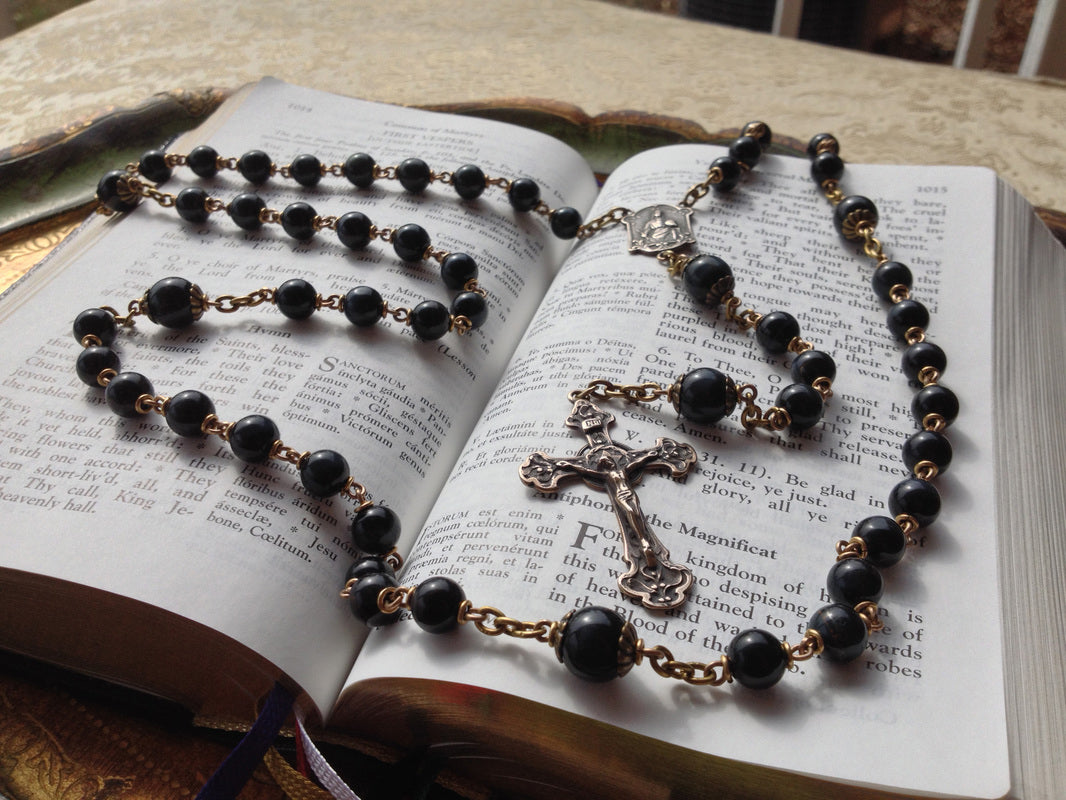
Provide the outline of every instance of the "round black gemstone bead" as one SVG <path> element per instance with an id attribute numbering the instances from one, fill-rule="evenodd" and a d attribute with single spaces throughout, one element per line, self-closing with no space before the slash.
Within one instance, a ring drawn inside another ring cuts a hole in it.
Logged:
<path id="1" fill-rule="evenodd" d="M 275 442 L 279 440 L 280 434 L 274 422 L 266 416 L 256 414 L 243 417 L 233 424 L 229 434 L 229 444 L 234 454 L 238 459 L 250 463 L 265 463 L 269 458 Z"/>
<path id="2" fill-rule="evenodd" d="M 352 521 L 350 528 L 353 543 L 359 551 L 376 555 L 383 555 L 391 551 L 398 541 L 401 531 L 400 520 L 394 511 L 384 506 L 371 505 L 357 512 Z"/>
<path id="3" fill-rule="evenodd" d="M 890 512 L 895 516 L 906 514 L 914 518 L 920 527 L 924 527 L 934 522 L 941 510 L 941 498 L 935 486 L 927 481 L 916 478 L 910 478 L 902 481 L 894 486 L 889 495 L 888 504 Z"/>
<path id="4" fill-rule="evenodd" d="M 215 176 L 219 170 L 218 164 L 219 154 L 213 147 L 201 145 L 193 148 L 189 153 L 186 160 L 187 165 L 193 173 L 200 177 L 207 178 Z"/>
<path id="5" fill-rule="evenodd" d="M 756 339 L 764 349 L 773 354 L 779 354 L 787 352 L 790 342 L 799 335 L 800 330 L 798 320 L 786 311 L 773 311 L 762 317 L 755 328 Z"/>
<path id="6" fill-rule="evenodd" d="M 342 167 L 343 174 L 352 184 L 359 188 L 367 188 L 374 183 L 376 162 L 368 153 L 357 153 L 348 157 Z"/>
<path id="7" fill-rule="evenodd" d="M 411 329 L 420 340 L 429 341 L 438 339 L 445 335 L 451 327 L 452 321 L 448 308 L 438 301 L 432 300 L 424 300 L 411 310 L 409 321 Z"/>
<path id="8" fill-rule="evenodd" d="M 683 417 L 701 425 L 712 425 L 732 413 L 737 403 L 736 386 L 731 377 L 715 369 L 706 367 L 693 370 L 682 377 L 674 409 Z"/>
<path id="9" fill-rule="evenodd" d="M 242 155 L 237 162 L 237 169 L 246 180 L 255 185 L 263 184 L 271 177 L 273 166 L 271 156 L 260 150 L 251 150 Z"/>
<path id="10" fill-rule="evenodd" d="M 316 156 L 309 154 L 302 154 L 295 157 L 290 164 L 290 174 L 296 182 L 305 187 L 314 187 L 319 183 L 322 177 L 322 163 Z"/>
<path id="11" fill-rule="evenodd" d="M 811 162 L 811 177 L 820 185 L 828 180 L 838 180 L 843 174 L 845 167 L 843 160 L 836 153 L 824 152 L 816 155 Z"/>
<path id="12" fill-rule="evenodd" d="M 727 192 L 733 190 L 738 184 L 743 174 L 743 170 L 738 160 L 731 156 L 721 156 L 713 160 L 709 170 L 718 170 L 721 179 L 711 185 L 717 192 Z"/>
<path id="13" fill-rule="evenodd" d="M 831 599 L 836 602 L 854 606 L 862 602 L 877 602 L 883 594 L 884 582 L 880 572 L 871 562 L 858 558 L 847 558 L 834 563 L 828 574 L 826 588 Z"/>
<path id="14" fill-rule="evenodd" d="M 346 247 L 353 250 L 362 250 L 371 242 L 372 222 L 363 212 L 354 211 L 343 214 L 336 222 L 336 231 L 339 241 Z"/>
<path id="15" fill-rule="evenodd" d="M 469 291 L 461 293 L 455 297 L 450 306 L 450 314 L 455 317 L 462 316 L 470 320 L 473 329 L 481 328 L 488 317 L 488 307 L 484 296 L 477 292 Z"/>
<path id="16" fill-rule="evenodd" d="M 866 547 L 866 560 L 880 568 L 892 567 L 904 557 L 907 545 L 907 539 L 902 529 L 894 519 L 884 516 L 872 516 L 861 521 L 853 530 L 853 536 L 862 540 Z"/>
<path id="17" fill-rule="evenodd" d="M 620 676 L 620 654 L 625 620 L 614 611 L 603 607 L 589 606 L 566 614 L 556 650 L 561 660 L 571 673 L 585 680 L 596 682 L 605 682 Z"/>
<path id="18" fill-rule="evenodd" d="M 165 152 L 158 150 L 149 150 L 142 155 L 138 167 L 140 174 L 150 181 L 157 184 L 165 183 L 172 175 L 172 168 L 167 164 Z"/>
<path id="19" fill-rule="evenodd" d="M 836 154 L 839 152 L 839 145 L 836 139 L 832 134 L 826 133 L 818 133 L 809 140 L 806 151 L 808 157 L 813 159 L 819 152 L 830 152 Z"/>
<path id="20" fill-rule="evenodd" d="M 420 158 L 408 158 L 401 162 L 396 169 L 397 178 L 405 190 L 414 193 L 422 193 L 428 186 L 431 179 L 431 172 L 427 163 Z"/>
<path id="21" fill-rule="evenodd" d="M 314 222 L 317 215 L 315 209 L 306 202 L 296 202 L 286 206 L 281 213 L 281 225 L 288 235 L 299 241 L 308 241 L 316 234 Z"/>
<path id="22" fill-rule="evenodd" d="M 750 136 L 742 135 L 730 143 L 729 148 L 729 155 L 737 161 L 748 166 L 750 168 L 755 166 L 758 162 L 762 154 L 763 149 L 758 140 Z"/>
<path id="23" fill-rule="evenodd" d="M 300 460 L 299 471 L 301 481 L 306 491 L 313 496 L 322 498 L 334 496 L 344 489 L 350 474 L 348 462 L 341 454 L 331 450 L 317 450 Z"/>
<path id="24" fill-rule="evenodd" d="M 907 331 L 912 328 L 919 328 L 923 329 L 929 324 L 930 316 L 927 308 L 920 302 L 909 299 L 905 299 L 893 305 L 889 310 L 887 316 L 887 325 L 890 332 L 898 339 L 904 339 Z"/>
<path id="25" fill-rule="evenodd" d="M 457 629 L 459 625 L 458 617 L 460 606 L 466 598 L 464 592 L 458 583 L 448 577 L 433 577 L 419 584 L 412 593 L 410 600 L 410 607 L 413 619 L 425 631 L 436 634 L 446 633 Z"/>
<path id="26" fill-rule="evenodd" d="M 761 150 L 764 152 L 769 149 L 772 143 L 772 131 L 769 125 L 762 121 L 756 120 L 747 123 L 742 129 L 744 135 L 750 136 L 756 139 L 759 143 Z"/>
<path id="27" fill-rule="evenodd" d="M 116 335 L 117 328 L 113 314 L 102 308 L 90 308 L 79 313 L 73 324 L 73 336 L 80 343 L 86 336 L 93 335 L 104 345 L 109 345 L 113 342 Z"/>
<path id="28" fill-rule="evenodd" d="M 917 392 L 912 401 L 912 412 L 919 423 L 923 423 L 926 416 L 932 414 L 940 415 L 948 426 L 955 421 L 959 412 L 959 402 L 956 395 L 950 389 L 938 384 L 923 387 Z"/>
<path id="29" fill-rule="evenodd" d="M 469 254 L 458 252 L 449 254 L 442 259 L 440 273 L 446 288 L 457 291 L 462 290 L 470 280 L 478 278 L 478 268 L 475 260 Z"/>
<path id="30" fill-rule="evenodd" d="M 85 348 L 80 352 L 76 361 L 76 372 L 80 380 L 87 385 L 96 388 L 102 388 L 97 378 L 102 370 L 109 369 L 118 372 L 121 368 L 119 356 L 109 346 L 91 346 Z"/>
<path id="31" fill-rule="evenodd" d="M 540 187 L 535 181 L 529 178 L 519 178 L 512 181 L 507 193 L 509 202 L 514 209 L 521 212 L 527 212 L 533 210 L 540 201 Z"/>
<path id="32" fill-rule="evenodd" d="M 175 199 L 175 210 L 183 220 L 194 223 L 203 223 L 208 219 L 209 213 L 206 206 L 208 198 L 206 191 L 198 187 L 186 187 L 179 192 Z"/>
<path id="33" fill-rule="evenodd" d="M 252 193 L 241 193 L 232 199 L 227 208 L 227 212 L 235 224 L 242 229 L 250 231 L 258 230 L 263 224 L 261 214 L 266 208 L 266 203 L 259 195 Z"/>
<path id="34" fill-rule="evenodd" d="M 810 385 L 802 383 L 794 383 L 786 386 L 779 394 L 775 404 L 787 412 L 791 420 L 789 429 L 794 432 L 806 430 L 814 426 L 821 420 L 824 403 L 821 394 Z"/>
<path id="35" fill-rule="evenodd" d="M 124 170 L 113 170 L 106 173 L 100 180 L 97 185 L 96 195 L 98 200 L 111 210 L 121 213 L 132 211 L 140 202 L 141 196 L 131 191 L 128 186 L 129 174 Z"/>
<path id="36" fill-rule="evenodd" d="M 137 399 L 144 395 L 154 396 L 154 389 L 151 383 L 144 375 L 133 372 L 121 372 L 112 378 L 105 390 L 105 401 L 113 413 L 124 418 L 134 418 L 141 414 L 136 407 Z"/>
<path id="37" fill-rule="evenodd" d="M 790 368 L 791 376 L 794 381 L 810 385 L 819 378 L 826 378 L 832 381 L 836 375 L 836 366 L 834 360 L 825 352 L 811 349 L 799 354 L 793 361 Z"/>
<path id="38" fill-rule="evenodd" d="M 861 238 L 859 231 L 860 225 L 870 228 L 875 227 L 879 219 L 878 211 L 873 201 L 863 196 L 853 195 L 844 198 L 834 209 L 834 223 L 839 233 L 849 239 Z"/>
<path id="39" fill-rule="evenodd" d="M 774 685 L 780 680 L 788 666 L 788 657 L 781 641 L 769 632 L 757 629 L 749 629 L 735 636 L 726 649 L 725 654 L 729 663 L 729 671 L 733 678 L 742 685 L 751 689 L 766 689 Z"/>
<path id="40" fill-rule="evenodd" d="M 290 279 L 281 284 L 275 291 L 274 296 L 275 303 L 281 313 L 288 318 L 298 320 L 308 319 L 317 309 L 318 298 L 316 290 L 308 281 L 301 279 Z"/>
<path id="41" fill-rule="evenodd" d="M 943 374 L 946 367 L 946 353 L 937 345 L 928 341 L 921 341 L 908 346 L 903 354 L 901 364 L 902 372 L 911 380 L 918 380 L 920 372 L 927 368 L 935 369 L 938 374 Z"/>
<path id="42" fill-rule="evenodd" d="M 343 302 L 343 311 L 347 319 L 354 325 L 358 327 L 371 327 L 381 320 L 384 312 L 384 300 L 376 290 L 367 286 L 358 286 L 346 293 Z"/>
<path id="43" fill-rule="evenodd" d="M 383 612 L 378 605 L 378 597 L 384 589 L 397 587 L 398 583 L 394 577 L 385 573 L 371 573 L 359 578 L 348 590 L 348 595 L 350 610 L 354 616 L 369 627 L 382 627 L 395 623 L 400 617 L 399 610 L 389 613 Z"/>
<path id="44" fill-rule="evenodd" d="M 197 390 L 184 390 L 173 396 L 166 405 L 164 417 L 169 427 L 177 434 L 186 437 L 191 437 L 203 435 L 202 425 L 207 418 L 215 413 L 215 406 L 208 396 Z"/>
<path id="45" fill-rule="evenodd" d="M 734 288 L 734 278 L 731 268 L 723 259 L 712 255 L 700 254 L 688 261 L 682 272 L 682 281 L 688 294 L 699 303 L 712 307 L 720 304 L 723 296 Z"/>
<path id="46" fill-rule="evenodd" d="M 920 462 L 927 461 L 936 465 L 940 473 L 946 471 L 950 465 L 953 453 L 949 440 L 942 434 L 934 431 L 924 430 L 913 434 L 902 447 L 902 459 L 907 468 L 911 470 Z"/>
<path id="47" fill-rule="evenodd" d="M 146 293 L 145 312 L 149 319 L 160 326 L 172 329 L 180 329 L 190 326 L 202 316 L 203 310 L 202 300 L 203 294 L 199 287 L 186 279 L 178 277 L 168 277 L 156 282 Z"/>
<path id="48" fill-rule="evenodd" d="M 868 633 L 867 627 L 861 616 L 850 606 L 843 604 L 833 604 L 822 607 L 812 615 L 808 628 L 820 634 L 824 647 L 822 655 L 829 660 L 837 662 L 849 662 L 861 656 L 865 650 Z"/>
<path id="49" fill-rule="evenodd" d="M 360 578 L 368 574 L 374 574 L 379 573 L 394 576 L 395 572 L 392 566 L 381 556 L 368 555 L 361 558 L 353 563 L 346 572 L 345 582 Z"/>
<path id="50" fill-rule="evenodd" d="M 549 225 L 552 232 L 556 237 L 566 240 L 575 238 L 579 232 L 583 221 L 580 212 L 571 207 L 562 207 L 552 211 L 549 216 Z"/>
<path id="51" fill-rule="evenodd" d="M 430 238 L 428 232 L 418 224 L 409 223 L 401 226 L 395 230 L 392 243 L 395 253 L 401 260 L 411 263 L 419 261 L 423 259 L 427 250 L 430 246 Z"/>
<path id="52" fill-rule="evenodd" d="M 891 293 L 894 286 L 904 286 L 909 290 L 913 284 L 913 277 L 909 268 L 901 262 L 893 261 L 886 261 L 878 266 L 872 275 L 871 282 L 873 290 L 880 299 L 888 302 L 892 302 Z"/>
<path id="53" fill-rule="evenodd" d="M 481 196 L 487 186 L 485 173 L 478 166 L 471 164 L 465 164 L 452 172 L 452 185 L 459 197 L 465 200 L 472 200 Z"/>

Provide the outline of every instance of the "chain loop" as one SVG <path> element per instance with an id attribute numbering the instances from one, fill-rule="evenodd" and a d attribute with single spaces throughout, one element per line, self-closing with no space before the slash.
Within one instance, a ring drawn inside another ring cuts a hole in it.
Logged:
<path id="1" fill-rule="evenodd" d="M 604 229 L 611 227 L 620 223 L 624 217 L 632 213 L 629 209 L 622 207 L 615 207 L 599 217 L 580 226 L 577 236 L 578 239 L 588 239 Z"/>

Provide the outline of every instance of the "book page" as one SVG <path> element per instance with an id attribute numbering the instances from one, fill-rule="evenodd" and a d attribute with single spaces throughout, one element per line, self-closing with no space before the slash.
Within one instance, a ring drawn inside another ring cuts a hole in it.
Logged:
<path id="1" fill-rule="evenodd" d="M 586 440 L 563 424 L 572 407 L 566 395 L 594 380 L 669 384 L 688 370 L 707 365 L 757 387 L 764 410 L 788 382 L 790 357 L 769 356 L 719 310 L 698 306 L 653 257 L 627 254 L 623 229 L 612 227 L 576 248 L 547 296 L 442 494 L 402 578 L 406 586 L 438 573 L 457 578 L 474 606 L 492 606 L 519 620 L 559 620 L 568 610 L 590 604 L 613 608 L 631 622 L 648 645 L 664 644 L 679 661 L 714 662 L 738 631 L 759 627 L 795 644 L 813 613 L 828 602 L 824 584 L 839 541 L 864 517 L 885 514 L 889 490 L 906 475 L 899 448 L 919 428 L 909 409 L 914 392 L 899 368 L 902 349 L 885 328 L 886 309 L 868 286 L 874 263 L 833 230 L 830 205 L 810 181 L 807 161 L 771 154 L 730 194 L 709 196 L 695 205 L 696 252 L 716 254 L 732 266 L 743 308 L 790 311 L 800 322 L 801 336 L 834 357 L 839 371 L 821 422 L 805 433 L 744 433 L 735 414 L 710 428 L 681 419 L 665 400 L 642 405 L 600 401 L 614 415 L 613 440 L 637 451 L 666 436 L 696 448 L 698 466 L 683 480 L 648 471 L 636 489 L 650 528 L 696 577 L 689 601 L 673 611 L 651 612 L 619 595 L 622 546 L 610 498 L 575 479 L 546 495 L 521 484 L 517 468 L 535 450 L 561 459 L 577 453 Z M 998 797 L 1008 790 L 997 580 L 990 380 L 995 177 L 985 170 L 850 166 L 842 182 L 845 192 L 870 196 L 881 212 L 878 234 L 890 256 L 912 266 L 915 297 L 930 309 L 929 339 L 945 347 L 949 361 L 943 383 L 960 395 L 963 411 L 948 432 L 955 460 L 936 480 L 944 510 L 899 565 L 885 571 L 884 632 L 872 634 L 866 652 L 853 664 L 803 661 L 772 690 L 694 687 L 659 677 L 646 663 L 610 684 L 588 684 L 567 673 L 543 643 L 482 636 L 469 625 L 452 637 L 429 637 L 408 621 L 372 634 L 350 680 L 389 675 L 459 681 L 519 695 L 688 748 L 795 772 L 916 793 Z M 612 174 L 592 214 L 679 201 L 722 150 L 685 144 L 639 155 Z"/>
<path id="2" fill-rule="evenodd" d="M 452 302 L 434 261 L 407 265 L 379 240 L 362 252 L 347 250 L 328 229 L 300 244 L 275 225 L 247 234 L 221 212 L 202 225 L 185 223 L 171 210 L 146 201 L 126 217 L 89 223 L 93 229 L 5 296 L 0 443 L 0 497 L 3 503 L 2 566 L 88 584 L 165 607 L 222 631 L 266 656 L 303 685 L 324 708 L 331 704 L 351 663 L 362 628 L 337 595 L 355 553 L 347 527 L 352 505 L 338 498 L 318 501 L 303 490 L 296 470 L 275 460 L 259 466 L 238 461 L 219 437 L 180 439 L 155 413 L 136 420 L 119 419 L 103 403 L 103 392 L 80 383 L 73 369 L 80 348 L 71 335 L 71 321 L 84 308 L 106 305 L 123 310 L 159 279 L 176 274 L 197 283 L 210 298 L 247 293 L 294 278 L 308 279 L 323 298 L 365 284 L 378 290 L 391 307 L 412 307 L 423 299 Z M 515 212 L 499 189 L 463 203 L 450 186 L 435 184 L 417 196 L 388 180 L 359 191 L 341 176 L 326 176 L 314 190 L 275 177 L 256 190 L 274 210 L 301 199 L 326 216 L 361 210 L 380 228 L 416 223 L 428 230 L 433 248 L 473 255 L 488 302 L 489 320 L 478 330 L 422 343 L 404 326 L 386 319 L 370 330 L 354 328 L 338 310 L 322 309 L 305 321 L 287 320 L 270 304 L 225 315 L 211 309 L 191 328 L 173 332 L 141 318 L 115 340 L 123 368 L 144 373 L 163 396 L 194 388 L 208 393 L 224 422 L 260 412 L 275 420 L 283 442 L 298 452 L 337 449 L 376 502 L 396 510 L 405 529 L 400 549 L 408 547 L 568 246 L 552 236 L 543 217 Z M 557 208 L 562 197 L 587 209 L 597 191 L 595 177 L 574 150 L 541 134 L 496 123 L 349 100 L 268 80 L 259 84 L 216 132 L 189 135 L 172 152 L 210 143 L 224 158 L 263 148 L 279 165 L 307 152 L 332 165 L 365 150 L 383 167 L 416 155 L 438 172 L 474 162 L 491 176 L 536 178 L 545 201 Z M 179 167 L 163 191 L 198 184 L 225 201 L 252 187 L 232 171 L 205 182 Z"/>

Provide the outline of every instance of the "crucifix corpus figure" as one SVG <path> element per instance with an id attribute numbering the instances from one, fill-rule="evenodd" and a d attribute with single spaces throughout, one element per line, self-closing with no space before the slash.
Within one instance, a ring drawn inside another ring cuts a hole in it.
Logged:
<path id="1" fill-rule="evenodd" d="M 592 488 L 606 492 L 610 498 L 623 539 L 623 557 L 629 570 L 617 579 L 621 593 L 640 600 L 647 608 L 663 610 L 677 607 L 685 602 L 685 594 L 693 582 L 692 572 L 685 566 L 671 563 L 667 549 L 649 529 L 634 489 L 646 469 L 667 469 L 672 477 L 686 476 L 698 458 L 692 446 L 666 438 L 659 438 L 654 447 L 635 451 L 612 441 L 606 427 L 614 421 L 614 416 L 585 398 L 578 398 L 566 422 L 567 426 L 577 429 L 586 437 L 588 444 L 572 456 L 553 457 L 539 451 L 531 454 L 519 468 L 522 483 L 544 492 L 556 490 L 560 480 L 579 477 Z"/>

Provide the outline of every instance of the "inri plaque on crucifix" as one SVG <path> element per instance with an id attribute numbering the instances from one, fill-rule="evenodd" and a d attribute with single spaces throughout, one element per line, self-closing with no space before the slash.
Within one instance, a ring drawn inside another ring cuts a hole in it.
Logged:
<path id="1" fill-rule="evenodd" d="M 520 467 L 520 477 L 525 484 L 544 492 L 555 490 L 562 479 L 581 477 L 589 487 L 606 492 L 610 498 L 623 541 L 623 557 L 629 570 L 618 578 L 618 585 L 623 594 L 639 599 L 647 608 L 663 610 L 682 605 L 693 580 L 691 571 L 685 566 L 671 563 L 667 549 L 649 529 L 634 489 L 647 469 L 666 469 L 673 478 L 686 475 L 696 463 L 697 457 L 693 447 L 667 438 L 659 438 L 653 447 L 635 450 L 613 442 L 606 427 L 614 421 L 614 416 L 585 398 L 578 398 L 565 424 L 580 431 L 587 438 L 587 445 L 572 456 L 553 457 L 541 452 L 532 453 Z"/>

